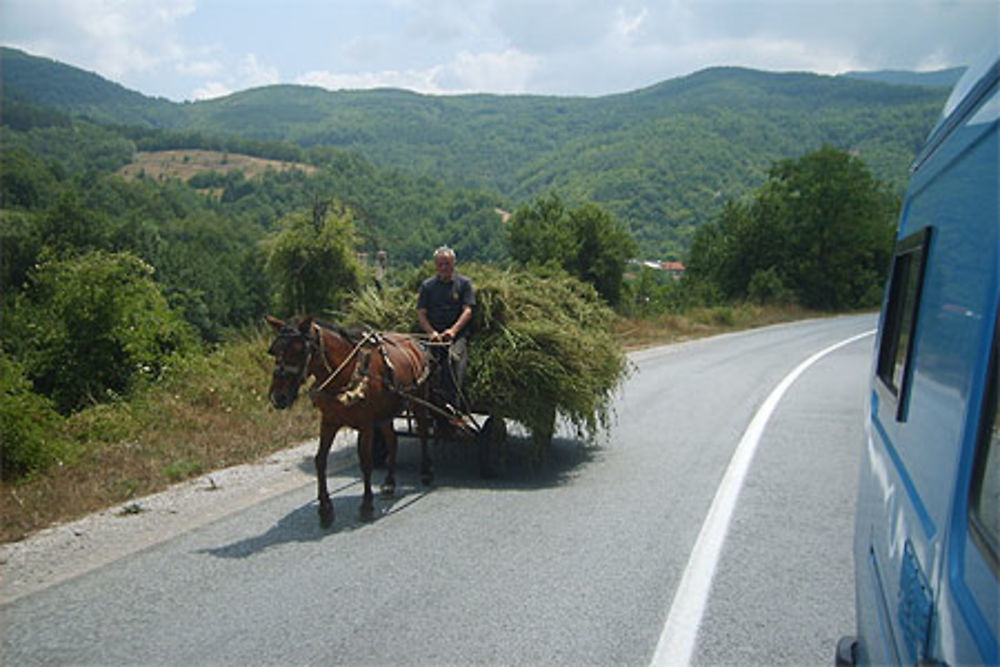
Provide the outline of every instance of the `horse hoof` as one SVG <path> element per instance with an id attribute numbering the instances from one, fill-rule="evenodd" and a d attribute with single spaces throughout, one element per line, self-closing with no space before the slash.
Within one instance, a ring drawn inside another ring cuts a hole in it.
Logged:
<path id="1" fill-rule="evenodd" d="M 383 485 L 380 490 L 380 494 L 382 498 L 387 499 L 393 498 L 395 494 L 395 485 Z"/>
<path id="2" fill-rule="evenodd" d="M 334 522 L 334 511 L 332 507 L 320 506 L 318 513 L 320 518 L 320 526 L 325 529 L 330 528 Z"/>
<path id="3" fill-rule="evenodd" d="M 362 504 L 359 511 L 360 519 L 364 522 L 371 522 L 374 518 L 374 510 L 372 505 L 366 504 Z"/>

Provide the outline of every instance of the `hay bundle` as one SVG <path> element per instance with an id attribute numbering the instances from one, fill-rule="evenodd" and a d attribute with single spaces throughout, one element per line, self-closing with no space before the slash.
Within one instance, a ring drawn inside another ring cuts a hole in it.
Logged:
<path id="1" fill-rule="evenodd" d="M 568 418 L 581 432 L 591 437 L 609 422 L 612 395 L 626 372 L 625 358 L 612 331 L 614 314 L 600 299 L 593 288 L 558 270 L 506 270 L 484 265 L 463 265 L 460 270 L 474 281 L 477 296 L 465 389 L 474 411 L 502 415 L 526 425 L 538 446 L 545 446 L 551 438 L 556 413 Z M 404 288 L 390 288 L 380 293 L 366 290 L 351 304 L 350 319 L 355 323 L 385 330 L 415 331 L 416 281 Z M 434 268 L 426 266 L 423 275 L 431 275 Z"/>

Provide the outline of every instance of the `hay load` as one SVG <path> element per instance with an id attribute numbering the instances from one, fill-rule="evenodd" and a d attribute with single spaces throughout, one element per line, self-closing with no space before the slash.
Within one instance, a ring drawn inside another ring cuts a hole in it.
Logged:
<path id="1" fill-rule="evenodd" d="M 477 296 L 465 389 L 474 411 L 501 415 L 518 421 L 530 430 L 537 448 L 546 446 L 552 437 L 555 415 L 562 415 L 590 439 L 609 422 L 612 395 L 626 373 L 626 360 L 612 331 L 614 315 L 592 287 L 557 269 L 505 270 L 490 266 L 469 264 L 459 269 L 475 283 Z M 417 331 L 415 312 L 417 283 L 401 288 L 389 288 L 380 293 L 367 289 L 351 304 L 348 318 L 354 323 L 381 330 Z M 420 275 L 432 275 L 433 267 L 426 267 Z"/>

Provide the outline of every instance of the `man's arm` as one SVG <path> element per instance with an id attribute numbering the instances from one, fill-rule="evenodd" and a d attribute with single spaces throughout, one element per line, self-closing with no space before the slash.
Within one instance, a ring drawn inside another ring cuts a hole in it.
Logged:
<path id="1" fill-rule="evenodd" d="M 443 332 L 442 333 L 442 337 L 446 340 L 455 339 L 472 318 L 472 309 L 470 305 L 465 305 L 459 317 L 454 324 Z"/>
<path id="2" fill-rule="evenodd" d="M 418 308 L 417 311 L 419 324 L 422 330 L 429 335 L 432 341 L 438 340 L 440 336 L 437 331 L 434 330 L 427 317 L 427 310 L 424 308 Z"/>

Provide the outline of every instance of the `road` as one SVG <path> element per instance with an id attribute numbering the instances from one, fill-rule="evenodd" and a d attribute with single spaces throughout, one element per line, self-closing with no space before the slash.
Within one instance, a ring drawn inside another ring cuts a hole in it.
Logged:
<path id="1" fill-rule="evenodd" d="M 874 315 L 795 323 L 648 350 L 631 355 L 636 368 L 618 397 L 616 422 L 595 446 L 585 447 L 569 433 L 561 433 L 543 465 L 533 468 L 515 452 L 503 481 L 480 481 L 471 449 L 444 445 L 437 452 L 438 483 L 429 492 L 419 486 L 415 446 L 403 454 L 397 499 L 377 501 L 378 518 L 369 524 L 356 519 L 361 490 L 354 464 L 330 473 L 338 521 L 332 530 L 319 529 L 311 482 L 256 503 L 137 553 L 0 606 L 0 661 L 4 664 L 440 664 L 648 665 L 655 659 L 671 609 L 698 632 L 688 655 L 658 654 L 663 663 L 829 665 L 837 637 L 853 630 L 852 522 L 871 335 L 843 345 L 807 366 L 776 403 L 739 486 L 704 601 L 678 608 L 674 596 L 692 568 L 691 557 L 714 499 L 748 426 L 778 384 L 811 355 L 875 327 Z"/>

